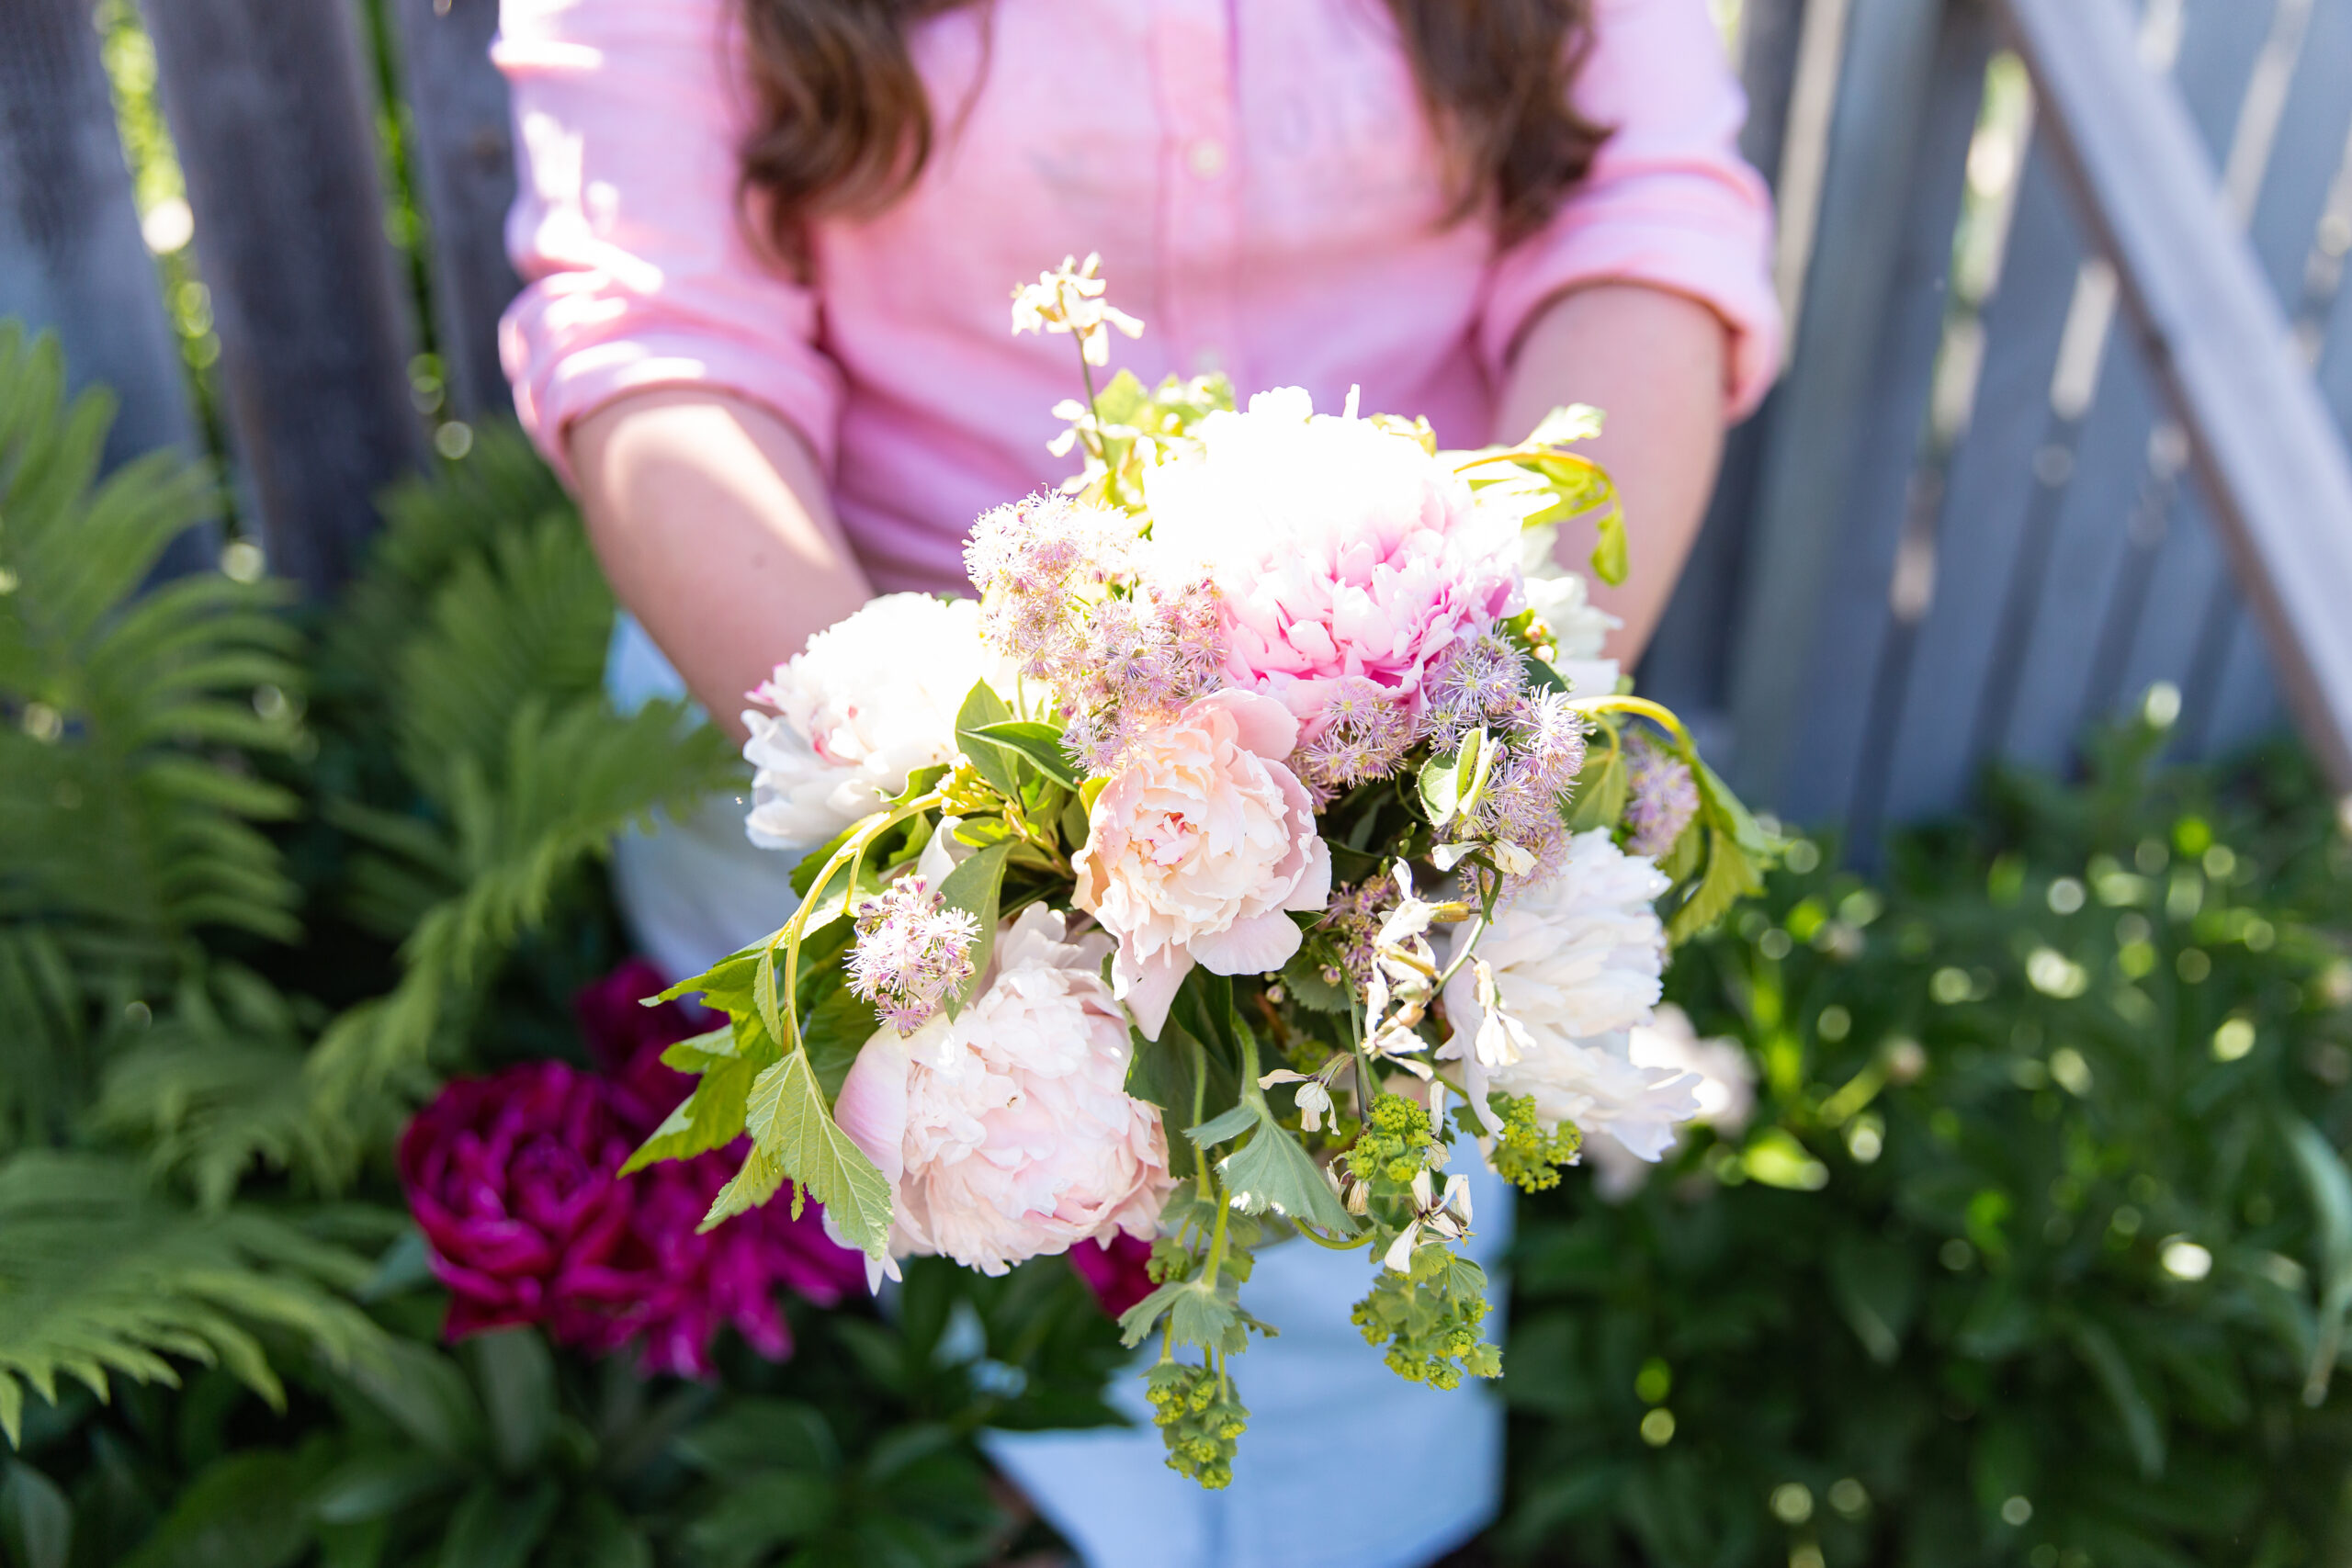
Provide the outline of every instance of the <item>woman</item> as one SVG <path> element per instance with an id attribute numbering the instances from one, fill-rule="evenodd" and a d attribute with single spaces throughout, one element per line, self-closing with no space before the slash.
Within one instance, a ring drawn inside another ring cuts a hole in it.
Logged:
<path id="1" fill-rule="evenodd" d="M 1222 368 L 1240 391 L 1297 384 L 1331 411 L 1359 384 L 1364 409 L 1425 414 L 1449 446 L 1522 436 L 1553 406 L 1589 401 L 1610 413 L 1597 453 L 1616 474 L 1634 523 L 1634 576 L 1601 600 L 1623 621 L 1611 651 L 1630 660 L 1653 628 L 1702 514 L 1724 425 L 1760 398 L 1777 355 L 1765 194 L 1733 146 L 1744 108 L 1701 0 L 505 0 L 497 60 L 512 80 L 526 167 L 509 243 L 529 286 L 507 315 L 503 345 L 523 422 L 578 490 L 593 538 L 631 622 L 615 649 L 616 697 L 684 688 L 735 731 L 742 692 L 875 592 L 959 589 L 961 537 L 977 513 L 1066 475 L 1046 448 L 1074 370 L 1067 340 L 1009 334 L 1009 287 L 1070 254 L 1101 252 L 1115 301 L 1150 325 L 1114 359 L 1145 379 Z M 1291 1330 L 1243 1363 L 1254 1428 L 1235 1488 L 1211 1499 L 1161 1470 L 1152 1431 L 1002 1440 L 997 1455 L 1092 1560 L 1104 1563 L 1418 1562 L 1475 1532 L 1492 1507 L 1500 1421 L 1488 1401 L 1398 1384 L 1344 1325 L 1363 1269 L 1294 1247 L 1267 1254 L 1252 1306 Z M 735 802 L 621 848 L 620 888 L 642 942 L 666 968 L 687 973 L 774 925 L 788 860 L 746 848 Z"/>

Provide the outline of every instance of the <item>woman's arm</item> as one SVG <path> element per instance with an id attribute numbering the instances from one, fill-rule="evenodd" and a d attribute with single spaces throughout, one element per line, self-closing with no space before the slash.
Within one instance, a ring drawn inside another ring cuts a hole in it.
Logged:
<path id="1" fill-rule="evenodd" d="M 674 665 L 714 721 L 741 741 L 744 694 L 817 632 L 857 610 L 873 593 L 836 521 L 817 461 L 792 425 L 755 402 L 706 386 L 649 389 L 608 403 L 572 424 L 567 449 L 592 541 L 618 597 Z"/>
<path id="2" fill-rule="evenodd" d="M 1498 410 L 1495 441 L 1517 442 L 1555 407 L 1582 402 L 1605 411 L 1604 435 L 1584 447 L 1614 477 L 1626 509 L 1631 573 L 1622 586 L 1590 583 L 1595 602 L 1624 622 L 1609 638 L 1606 652 L 1630 666 L 1640 655 L 1663 612 L 1699 529 L 1711 494 L 1723 440 L 1729 333 L 1714 311 L 1687 296 L 1637 284 L 1599 283 L 1562 295 L 1536 316 L 1511 359 Z M 1561 539 L 1561 560 L 1580 571 L 1588 543 L 1567 529 Z"/>

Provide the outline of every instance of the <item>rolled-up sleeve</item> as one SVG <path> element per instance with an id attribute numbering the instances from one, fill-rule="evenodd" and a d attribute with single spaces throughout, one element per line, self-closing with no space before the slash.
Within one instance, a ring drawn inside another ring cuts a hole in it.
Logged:
<path id="1" fill-rule="evenodd" d="M 1579 110 L 1611 131 L 1588 174 L 1544 227 L 1510 247 L 1498 259 L 1480 326 L 1479 350 L 1498 384 L 1519 338 L 1550 299 L 1580 286 L 1611 281 L 1641 283 L 1688 296 L 1713 309 L 1732 333 L 1728 407 L 1733 418 L 1747 414 L 1761 400 L 1778 368 L 1782 326 L 1771 278 L 1772 212 L 1767 187 L 1736 149 L 1747 104 L 1702 0 L 1599 0 L 1591 49 L 1574 89 Z"/>
<path id="2" fill-rule="evenodd" d="M 747 95 L 729 60 L 729 39 L 720 0 L 503 0 L 493 59 L 510 81 L 520 161 L 518 197 L 507 220 L 507 248 L 526 286 L 501 321 L 501 355 L 525 429 L 560 471 L 569 426 L 616 397 L 654 387 L 704 384 L 767 405 L 797 428 L 830 469 L 841 402 L 840 373 L 820 345 L 818 299 L 756 250 L 738 214 L 738 160 Z"/>

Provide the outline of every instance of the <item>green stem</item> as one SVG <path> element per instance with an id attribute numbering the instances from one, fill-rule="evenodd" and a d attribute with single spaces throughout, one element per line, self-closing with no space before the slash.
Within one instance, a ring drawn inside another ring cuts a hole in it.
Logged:
<path id="1" fill-rule="evenodd" d="M 1217 1208 L 1217 1213 L 1204 1277 L 1208 1287 L 1213 1291 L 1217 1284 L 1227 1248 L 1228 1218 L 1231 1206 L 1220 1194 Z"/>
<path id="2" fill-rule="evenodd" d="M 1675 736 L 1687 756 L 1695 756 L 1695 746 L 1684 725 L 1672 711 L 1653 701 L 1630 694 L 1570 699 L 1566 705 L 1573 712 L 1595 715 L 1612 712 L 1631 713 L 1648 718 L 1668 729 Z"/>
<path id="3" fill-rule="evenodd" d="M 778 998 L 769 998 L 779 1017 L 787 1023 L 788 1039 L 778 1042 L 780 1048 L 789 1051 L 801 1049 L 801 1036 L 797 1015 L 797 968 L 806 921 L 823 898 L 832 878 L 846 862 L 851 867 L 850 889 L 854 887 L 857 865 L 876 838 L 896 825 L 944 803 L 941 792 L 933 792 L 892 809 L 855 833 L 830 858 L 811 886 L 811 893 L 783 928 L 768 942 L 770 954 L 780 941 L 786 944 L 786 973 L 782 997 L 792 1003 L 787 1009 Z"/>

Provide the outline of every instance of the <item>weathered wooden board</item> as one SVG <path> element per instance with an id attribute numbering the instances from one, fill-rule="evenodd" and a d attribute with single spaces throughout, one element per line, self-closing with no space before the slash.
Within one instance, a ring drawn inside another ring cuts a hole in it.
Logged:
<path id="1" fill-rule="evenodd" d="M 2025 607 L 2007 603 L 2021 558 L 2046 547 L 2052 515 L 2071 475 L 2076 424 L 2053 412 L 2049 394 L 2083 253 L 2075 224 L 2039 145 L 2025 159 L 1999 283 L 1983 315 L 1986 344 L 1973 418 L 1951 463 L 1935 529 L 1932 596 L 1917 627 L 1896 726 L 1888 748 L 1884 810 L 1894 820 L 1938 813 L 1956 807 L 1984 760 L 1987 692 L 2007 692 Z"/>
<path id="2" fill-rule="evenodd" d="M 2223 206 L 2195 124 L 2134 56 L 2129 17 L 2119 0 L 2000 0 L 2003 16 L 2042 86 L 2045 120 L 2090 225 L 2120 264 L 2128 313 L 2151 366 L 2180 412 L 2238 578 L 2263 625 L 2303 732 L 2334 778 L 2352 785 L 2352 621 L 2340 608 L 2352 586 L 2352 462 L 2290 339 L 2278 304 Z"/>
<path id="3" fill-rule="evenodd" d="M 1820 213 L 1821 243 L 1814 250 L 1803 316 L 1759 481 L 1730 675 L 1736 742 L 1731 766 L 1747 791 L 1795 812 L 1783 791 L 1797 760 L 1798 728 L 1804 709 L 1820 698 L 1806 689 L 1814 660 L 1792 656 L 1819 625 L 1840 535 L 1840 500 L 1863 441 L 1889 300 L 1902 248 L 1906 201 L 1917 166 L 1914 156 L 1928 100 L 1942 6 L 1937 0 L 1853 0 Z"/>
<path id="4" fill-rule="evenodd" d="M 1897 616 L 1893 600 L 1898 554 L 1916 509 L 1931 506 L 1942 468 L 1929 454 L 1929 403 L 1948 310 L 1954 234 L 1963 195 L 1967 152 L 1980 118 L 1992 38 L 1989 19 L 1978 6 L 1948 6 L 1940 20 L 1928 89 L 1902 200 L 1900 238 L 1886 310 L 1871 329 L 1872 362 L 1860 416 L 1865 423 L 1833 517 L 1839 535 L 1830 558 L 1795 730 L 1797 746 L 1781 794 L 1788 813 L 1802 819 L 1840 817 L 1852 822 L 1858 849 L 1866 843 L 1883 783 L 1871 755 L 1892 728 L 1912 638 L 1910 615 Z"/>
<path id="5" fill-rule="evenodd" d="M 74 386 L 100 384 L 113 389 L 119 410 L 106 452 L 109 464 L 164 446 L 194 450 L 194 428 L 185 376 L 151 257 L 142 241 L 88 0 L 14 0 L 0 8 L 0 313 L 59 333 Z"/>
<path id="6" fill-rule="evenodd" d="M 346 0 L 148 0 L 142 8 L 157 51 L 163 97 L 196 215 L 198 258 L 211 288 L 232 431 L 274 569 L 317 595 L 350 573 L 375 523 L 374 494 L 415 464 L 423 446 L 406 381 L 412 337 L 385 235 L 373 117 Z"/>
<path id="7" fill-rule="evenodd" d="M 505 216 L 516 188 L 508 96 L 503 79 L 489 61 L 488 49 L 498 25 L 498 0 L 396 0 L 402 85 L 411 109 L 419 200 L 426 218 L 432 255 L 435 321 L 452 411 L 468 420 L 507 411 L 512 405 L 498 355 L 496 321 L 520 286 L 505 255 L 503 234 Z"/>

